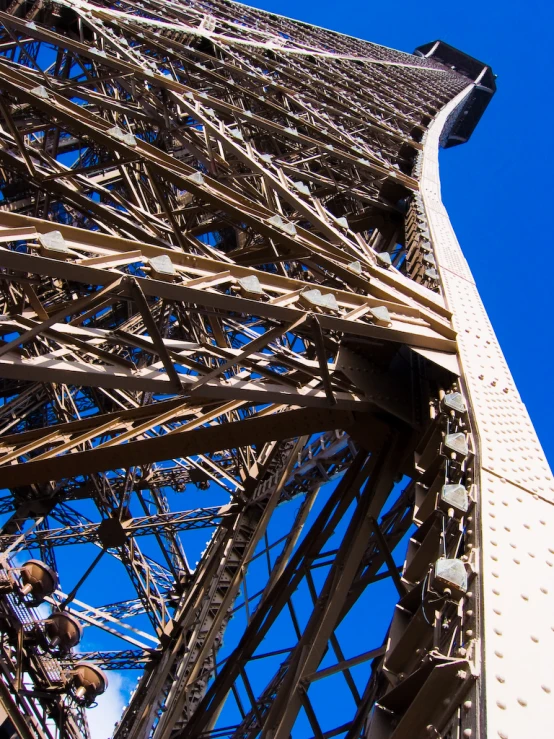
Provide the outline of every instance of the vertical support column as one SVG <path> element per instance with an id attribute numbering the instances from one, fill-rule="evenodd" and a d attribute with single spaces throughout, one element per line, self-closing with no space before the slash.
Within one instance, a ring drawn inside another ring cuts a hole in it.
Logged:
<path id="1" fill-rule="evenodd" d="M 465 736 L 480 735 L 489 739 L 515 739 L 550 736 L 554 710 L 554 679 L 551 657 L 554 646 L 554 484 L 548 464 L 525 407 L 516 388 L 441 199 L 438 162 L 439 139 L 449 117 L 472 89 L 471 85 L 448 104 L 432 123 L 426 138 L 422 161 L 421 189 L 445 298 L 454 318 L 466 396 L 469 402 L 474 435 L 477 442 L 476 477 L 478 500 L 476 521 L 479 570 L 476 584 L 479 603 L 481 651 L 481 676 L 478 696 L 479 714 L 477 727 L 465 729 Z"/>

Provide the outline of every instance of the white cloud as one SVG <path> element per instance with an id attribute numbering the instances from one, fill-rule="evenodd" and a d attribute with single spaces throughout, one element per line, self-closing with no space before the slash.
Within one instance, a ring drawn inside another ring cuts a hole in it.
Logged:
<path id="1" fill-rule="evenodd" d="M 107 691 L 97 699 L 98 706 L 87 711 L 87 717 L 92 739 L 111 739 L 115 724 L 121 717 L 124 706 L 128 703 L 130 690 L 128 682 L 120 673 L 111 671 L 108 674 L 109 683 Z"/>

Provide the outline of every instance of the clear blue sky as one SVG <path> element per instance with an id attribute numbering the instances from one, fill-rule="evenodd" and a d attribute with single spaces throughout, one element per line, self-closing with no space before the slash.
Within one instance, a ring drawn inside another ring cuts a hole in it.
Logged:
<path id="1" fill-rule="evenodd" d="M 527 406 L 551 465 L 554 466 L 553 402 L 550 387 L 554 357 L 554 328 L 552 309 L 554 297 L 554 274 L 550 261 L 550 251 L 554 246 L 553 184 L 551 180 L 553 119 L 552 80 L 554 73 L 554 5 L 546 0 L 466 0 L 462 3 L 440 1 L 389 0 L 257 0 L 248 4 L 408 52 L 426 42 L 439 38 L 490 65 L 498 76 L 498 91 L 468 144 L 442 152 L 441 167 L 443 198 L 524 402 Z"/>

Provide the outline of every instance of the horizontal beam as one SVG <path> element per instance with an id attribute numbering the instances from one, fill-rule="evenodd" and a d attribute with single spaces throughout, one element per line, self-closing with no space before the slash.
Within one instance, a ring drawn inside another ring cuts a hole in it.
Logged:
<path id="1" fill-rule="evenodd" d="M 272 287 L 284 294 L 306 286 L 305 282 L 286 276 L 274 274 L 208 257 L 180 251 L 122 237 L 86 230 L 56 222 L 56 229 L 62 233 L 66 241 L 85 250 L 89 247 L 94 252 L 126 255 L 135 253 L 137 249 L 148 259 L 164 255 L 169 257 L 178 269 L 203 274 L 216 274 L 228 269 L 234 278 L 242 278 L 253 275 L 257 276 L 264 288 Z M 393 270 L 385 270 L 369 267 L 370 279 L 356 276 L 356 286 L 362 289 L 366 295 L 359 295 L 341 290 L 334 291 L 340 305 L 341 299 L 363 302 L 365 298 L 378 305 L 384 300 L 398 303 L 398 307 L 406 308 L 417 305 L 418 310 L 423 310 L 428 321 L 440 316 L 440 326 L 450 331 L 453 338 L 455 333 L 450 325 L 451 312 L 446 308 L 439 296 Z M 10 230 L 26 229 L 27 233 L 14 233 L 12 240 L 35 239 L 37 233 L 45 233 L 52 229 L 51 223 L 20 213 L 0 212 L 1 240 L 6 241 Z M 354 279 L 353 274 L 349 274 L 349 280 Z"/>
<path id="2" fill-rule="evenodd" d="M 111 651 L 99 651 L 79 652 L 78 657 L 80 661 L 89 661 L 104 670 L 143 670 L 157 652 L 137 649 L 131 650 Z M 67 660 L 65 664 L 66 669 L 72 669 L 75 662 Z"/>
<path id="3" fill-rule="evenodd" d="M 289 307 L 206 290 L 201 287 L 192 287 L 181 284 L 164 282 L 149 278 L 135 277 L 145 296 L 162 298 L 179 303 L 191 304 L 235 314 L 237 313 L 291 323 L 296 321 L 309 311 L 298 307 Z M 450 326 L 440 323 L 441 333 L 425 326 L 397 322 L 394 327 L 385 327 L 348 318 L 322 314 L 319 319 L 323 330 L 338 331 L 354 336 L 361 336 L 378 340 L 394 342 L 452 353 L 456 352 L 455 334 Z M 114 273 L 108 270 L 12 251 L 2 248 L 0 252 L 0 266 L 20 271 L 79 282 L 88 285 L 106 286 L 114 282 Z"/>
<path id="4" fill-rule="evenodd" d="M 157 462 L 169 459 L 216 452 L 226 449 L 262 444 L 268 441 L 278 441 L 335 429 L 345 430 L 355 422 L 355 415 L 349 411 L 301 409 L 289 411 L 227 424 L 198 429 L 188 432 L 168 434 L 163 436 L 112 447 L 99 448 L 38 461 L 32 461 L 0 468 L 3 486 L 12 488 L 36 483 L 62 479 Z M 369 426 L 368 435 L 372 434 Z"/>
<path id="5" fill-rule="evenodd" d="M 217 527 L 225 514 L 220 512 L 221 508 L 216 506 L 180 512 L 162 513 L 122 521 L 122 537 L 151 535 L 159 531 L 168 531 L 173 532 Z M 53 529 L 35 529 L 22 543 L 22 547 L 27 548 L 47 544 L 61 545 L 102 542 L 103 535 L 100 522 L 71 526 Z M 0 549 L 4 550 L 11 546 L 20 538 L 20 534 L 15 535 L 0 536 Z"/>

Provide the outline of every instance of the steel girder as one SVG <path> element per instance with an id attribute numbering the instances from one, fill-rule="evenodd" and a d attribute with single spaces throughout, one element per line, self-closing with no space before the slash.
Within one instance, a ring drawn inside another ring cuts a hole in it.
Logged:
<path id="1" fill-rule="evenodd" d="M 22 737 L 52 737 L 53 725 L 76 739 L 87 737 L 86 711 L 72 687 L 78 658 L 108 669 L 140 670 L 142 675 L 115 732 L 116 739 L 354 737 L 472 736 L 481 730 L 478 623 L 467 587 L 456 592 L 437 576 L 437 562 L 456 562 L 480 598 L 476 533 L 479 437 L 457 336 L 433 222 L 421 190 L 431 131 L 439 119 L 445 146 L 466 140 L 495 89 L 491 69 L 439 41 L 409 55 L 223 0 L 93 3 L 77 0 L 0 4 L 0 472 L 6 491 L 1 498 L 3 668 L 0 698 L 7 720 Z M 23 592 L 17 566 L 25 550 L 37 553 L 64 581 L 45 598 L 55 613 L 70 614 L 97 639 L 95 651 L 62 653 L 48 644 L 48 628 Z M 466 509 L 443 502 L 447 486 L 465 495 Z M 196 537 L 207 528 L 211 537 L 202 553 Z M 68 565 L 67 544 L 84 555 Z"/>

